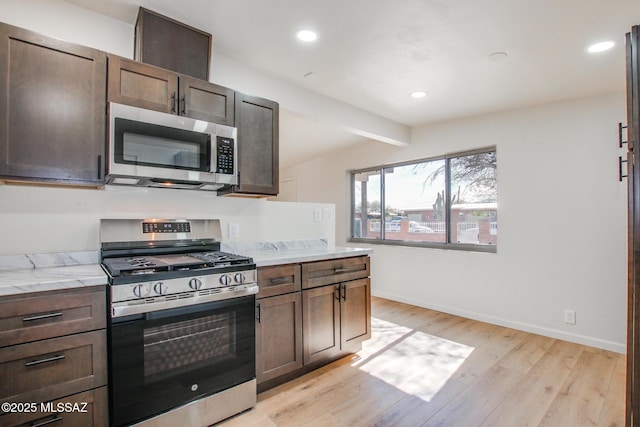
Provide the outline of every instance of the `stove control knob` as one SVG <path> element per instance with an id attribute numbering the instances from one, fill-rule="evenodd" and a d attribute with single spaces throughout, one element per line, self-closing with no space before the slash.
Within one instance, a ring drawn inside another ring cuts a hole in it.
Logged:
<path id="1" fill-rule="evenodd" d="M 221 275 L 219 281 L 223 286 L 229 286 L 231 282 L 231 277 L 225 274 L 223 275 Z"/>
<path id="2" fill-rule="evenodd" d="M 235 273 L 234 280 L 235 282 L 241 284 L 245 283 L 246 279 L 246 275 L 243 273 L 237 273 L 236 275 Z"/>
<path id="3" fill-rule="evenodd" d="M 167 285 L 166 285 L 162 282 L 158 282 L 154 284 L 154 288 L 153 289 L 156 294 L 161 295 L 165 295 L 167 292 Z"/>
<path id="4" fill-rule="evenodd" d="M 199 290 L 202 286 L 202 282 L 200 279 L 196 278 L 193 278 L 189 280 L 189 287 L 194 290 Z"/>
<path id="5" fill-rule="evenodd" d="M 136 297 L 140 298 L 145 297 L 150 293 L 150 289 L 149 285 L 141 284 L 139 285 L 135 285 L 133 288 L 133 293 Z"/>

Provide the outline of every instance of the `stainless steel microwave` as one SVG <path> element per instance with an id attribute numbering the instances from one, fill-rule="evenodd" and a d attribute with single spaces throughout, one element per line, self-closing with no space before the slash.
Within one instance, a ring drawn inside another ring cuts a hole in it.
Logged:
<path id="1" fill-rule="evenodd" d="M 227 185 L 237 185 L 237 128 L 116 103 L 109 103 L 107 184 L 204 190 L 215 191 Z"/>

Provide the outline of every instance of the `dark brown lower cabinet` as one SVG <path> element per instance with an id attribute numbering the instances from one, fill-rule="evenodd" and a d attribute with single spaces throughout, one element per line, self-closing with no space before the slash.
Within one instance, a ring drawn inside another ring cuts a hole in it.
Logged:
<path id="1" fill-rule="evenodd" d="M 304 363 L 308 364 L 331 359 L 342 353 L 347 353 L 359 350 L 361 343 L 371 337 L 371 321 L 370 282 L 368 278 L 364 278 L 352 281 L 303 290 L 303 340 L 304 344 L 303 353 Z"/>
<path id="2" fill-rule="evenodd" d="M 304 363 L 309 364 L 320 360 L 332 358 L 340 352 L 340 312 L 339 291 L 337 285 L 328 285 L 303 291 L 303 298 L 304 316 L 303 320 L 304 354 Z"/>
<path id="3" fill-rule="evenodd" d="M 104 286 L 83 288 L 0 297 L 0 402 L 10 406 L 0 411 L 0 426 L 70 426 L 95 427 L 108 425 L 107 379 L 105 291 Z"/>
<path id="4" fill-rule="evenodd" d="M 362 342 L 371 337 L 371 298 L 368 255 L 355 257 L 262 267 L 258 268 L 258 284 L 260 289 L 256 303 L 256 374 L 259 392 L 308 372 L 347 354 L 359 351 L 362 347 Z"/>
<path id="5" fill-rule="evenodd" d="M 371 307 L 370 280 L 367 278 L 343 283 L 343 298 L 340 303 L 341 313 L 341 351 L 358 351 L 361 347 L 362 342 L 371 337 Z"/>
<path id="6" fill-rule="evenodd" d="M 300 292 L 286 294 L 257 300 L 256 339 L 256 376 L 258 383 L 266 381 L 294 371 L 302 367 L 302 309 Z"/>

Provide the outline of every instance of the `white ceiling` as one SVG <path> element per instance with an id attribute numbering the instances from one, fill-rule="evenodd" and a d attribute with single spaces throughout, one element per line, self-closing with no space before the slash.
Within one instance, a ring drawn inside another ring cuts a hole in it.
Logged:
<path id="1" fill-rule="evenodd" d="M 214 52 L 261 71 L 408 126 L 557 101 L 623 91 L 625 84 L 625 61 L 624 36 L 633 25 L 640 24 L 640 0 L 231 0 L 68 0 L 73 3 L 133 24 L 140 5 L 211 33 Z M 281 118 L 281 164 L 285 167 L 335 148 L 362 140 L 339 129 L 326 129 L 313 122 L 285 112 Z M 609 39 L 618 42 L 613 50 L 595 55 L 585 53 L 590 43 Z M 303 27 L 315 30 L 320 37 L 312 45 L 295 40 L 294 33 Z M 491 61 L 488 56 L 495 52 L 508 53 L 505 61 Z M 427 91 L 427 97 L 415 99 L 408 95 L 415 90 Z"/>

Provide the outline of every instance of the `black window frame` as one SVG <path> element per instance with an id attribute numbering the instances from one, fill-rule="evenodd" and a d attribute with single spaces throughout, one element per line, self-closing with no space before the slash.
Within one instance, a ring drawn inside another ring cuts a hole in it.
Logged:
<path id="1" fill-rule="evenodd" d="M 438 156 L 359 169 L 350 171 L 350 213 L 349 242 L 359 243 L 431 248 L 493 253 L 497 253 L 497 244 L 484 244 L 451 242 L 451 184 L 451 176 L 450 163 L 452 159 L 477 154 L 495 152 L 497 164 L 497 150 L 496 145 L 472 150 L 460 151 Z M 385 225 L 386 219 L 384 214 L 385 208 L 385 169 L 402 166 L 431 162 L 445 160 L 445 219 L 446 223 L 445 242 L 435 242 L 387 239 L 385 235 L 386 229 Z M 356 226 L 356 209 L 355 190 L 356 175 L 369 172 L 378 172 L 380 176 L 380 199 L 381 211 L 380 238 L 370 238 L 354 237 Z"/>

